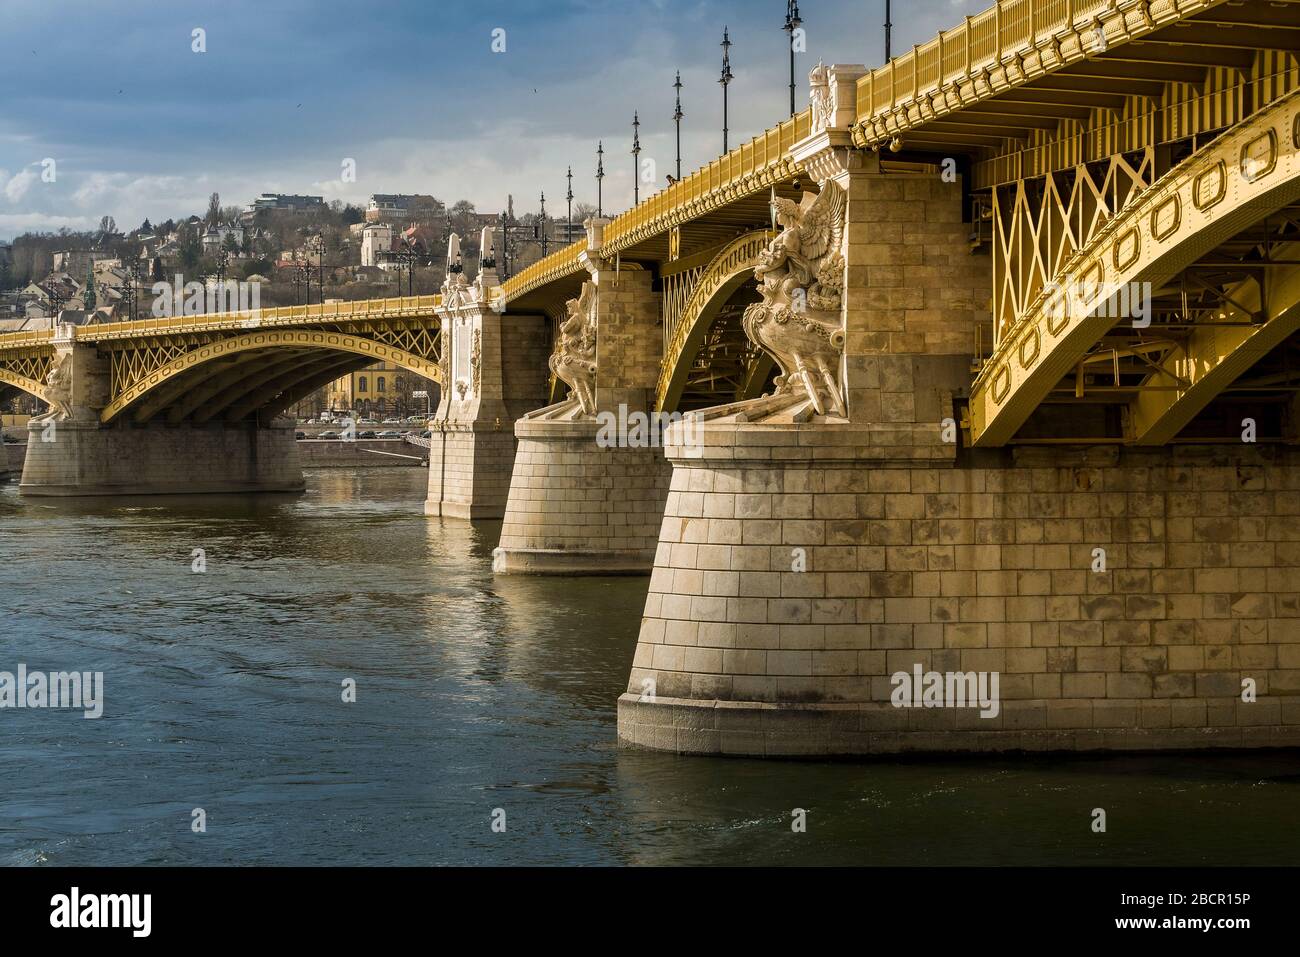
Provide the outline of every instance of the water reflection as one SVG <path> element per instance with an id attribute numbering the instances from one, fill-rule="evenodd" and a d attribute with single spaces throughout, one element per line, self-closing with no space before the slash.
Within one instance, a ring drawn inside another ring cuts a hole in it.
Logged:
<path id="1" fill-rule="evenodd" d="M 496 577 L 490 568 L 500 527 L 424 517 L 424 471 L 416 469 L 311 471 L 305 495 L 25 501 L 12 485 L 0 487 L 0 562 L 12 572 L 0 596 L 0 668 L 104 670 L 107 700 L 104 719 L 50 711 L 1 711 L 0 861 L 19 864 L 258 863 L 632 863 L 636 864 L 1292 863 L 1298 854 L 1293 818 L 1300 770 L 1295 753 L 796 763 L 690 758 L 622 751 L 615 746 L 615 700 L 626 685 L 646 580 Z M 208 834 L 189 832 L 192 808 L 208 811 Z M 1090 811 L 1107 808 L 1109 832 L 1092 834 Z M 808 810 L 808 833 L 790 832 L 793 808 Z M 489 830 L 494 807 L 507 811 L 507 835 Z M 207 573 L 191 572 L 192 549 L 206 550 Z M 342 702 L 343 680 L 356 680 L 356 704 Z"/>

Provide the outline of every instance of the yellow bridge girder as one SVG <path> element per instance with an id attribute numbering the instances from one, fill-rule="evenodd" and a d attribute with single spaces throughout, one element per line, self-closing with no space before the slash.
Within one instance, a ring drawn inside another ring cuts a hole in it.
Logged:
<path id="1" fill-rule="evenodd" d="M 1130 404 L 1130 421 L 1135 445 L 1159 445 L 1171 441 L 1211 400 L 1300 327 L 1300 265 L 1272 271 L 1267 278 L 1267 298 L 1255 282 L 1244 283 L 1228 298 L 1250 312 L 1231 307 L 1223 319 L 1238 319 L 1239 326 L 1217 324 L 1193 330 L 1187 340 L 1165 357 L 1154 377 L 1185 384 L 1177 390 L 1141 390 Z M 1278 248 L 1284 254 L 1295 255 L 1299 243 Z"/>
<path id="2" fill-rule="evenodd" d="M 971 438 L 975 446 L 1005 445 L 1050 391 L 1120 319 L 1104 306 L 1119 288 L 1135 282 L 1159 286 L 1245 228 L 1278 209 L 1300 199 L 1300 98 L 1295 90 L 1244 121 L 1170 170 L 1153 188 L 1143 191 L 1063 264 L 1052 285 L 1045 286 L 999 340 L 994 354 L 984 365 L 973 386 L 970 404 Z M 1209 354 L 1217 362 L 1233 354 L 1214 347 Z M 1229 373 L 1225 373 L 1205 381 L 1213 383 Z M 1186 411 L 1186 403 L 1170 410 Z"/>
<path id="3" fill-rule="evenodd" d="M 437 362 L 387 344 L 357 336 L 323 330 L 308 329 L 300 330 L 281 329 L 255 332 L 231 338 L 219 339 L 193 348 L 153 369 L 121 391 L 101 412 L 101 422 L 111 422 L 122 412 L 175 378 L 218 359 L 235 357 L 237 363 L 252 363 L 257 354 L 273 349 L 292 349 L 312 352 L 347 353 L 363 357 L 371 362 L 390 361 L 426 378 L 441 382 L 442 374 Z"/>
<path id="4" fill-rule="evenodd" d="M 739 237 L 719 251 L 698 279 L 671 334 L 662 363 L 656 390 L 655 407 L 657 411 L 670 411 L 674 409 L 681 394 L 689 367 L 709 326 L 733 292 L 752 276 L 760 254 L 775 234 L 767 230 L 758 230 Z"/>

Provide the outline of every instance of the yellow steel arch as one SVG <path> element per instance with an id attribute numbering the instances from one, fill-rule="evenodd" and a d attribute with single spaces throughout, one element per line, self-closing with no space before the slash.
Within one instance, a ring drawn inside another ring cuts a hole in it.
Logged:
<path id="1" fill-rule="evenodd" d="M 49 399 L 44 384 L 0 366 L 0 381 L 15 387 L 48 403 Z"/>
<path id="2" fill-rule="evenodd" d="M 1158 286 L 1267 214 L 1300 198 L 1300 91 L 1292 91 L 1176 166 L 1153 188 L 1146 191 L 1064 264 L 1054 283 L 1044 288 L 1000 342 L 973 385 L 970 407 L 972 442 L 978 446 L 1006 444 L 1055 385 L 1116 322 L 1112 309 L 1100 308 L 1124 284 L 1148 282 Z"/>
<path id="3" fill-rule="evenodd" d="M 690 366 L 712 322 L 734 292 L 751 277 L 759 256 L 775 234 L 767 230 L 757 230 L 738 237 L 722 249 L 705 268 L 690 295 L 675 326 L 662 362 L 656 390 L 656 410 L 661 411 L 672 410 L 680 399 Z"/>
<path id="4" fill-rule="evenodd" d="M 1178 390 L 1141 390 L 1129 404 L 1133 443 L 1141 445 L 1158 445 L 1171 441 L 1211 400 L 1300 327 L 1300 265 L 1274 269 L 1268 279 L 1268 297 L 1262 296 L 1260 286 L 1252 281 L 1233 293 L 1231 300 L 1252 311 L 1249 315 L 1229 303 L 1219 324 L 1192 330 L 1188 338 L 1162 360 L 1157 374 L 1180 384 Z M 1295 257 L 1299 243 L 1277 249 L 1280 256 Z M 1236 319 L 1236 325 L 1221 320 Z"/>
<path id="5" fill-rule="evenodd" d="M 437 362 L 379 342 L 351 335 L 319 330 L 268 330 L 216 341 L 195 348 L 158 367 L 127 387 L 106 406 L 100 417 L 102 422 L 110 422 L 123 411 L 164 383 L 211 360 L 274 348 L 306 348 L 352 353 L 379 361 L 388 361 L 441 384 L 442 375 Z"/>

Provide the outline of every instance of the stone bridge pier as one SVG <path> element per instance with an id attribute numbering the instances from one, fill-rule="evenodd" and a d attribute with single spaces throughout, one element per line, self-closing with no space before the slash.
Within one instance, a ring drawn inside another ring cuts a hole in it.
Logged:
<path id="1" fill-rule="evenodd" d="M 77 326 L 62 324 L 53 342 L 55 351 L 46 385 L 50 411 L 29 421 L 27 450 L 19 491 L 26 496 L 54 496 L 217 493 L 257 491 L 296 492 L 304 488 L 292 420 L 281 418 L 201 425 L 134 424 L 121 417 L 111 423 L 102 423 L 100 413 L 110 402 L 109 362 L 94 345 L 76 341 Z"/>
<path id="2" fill-rule="evenodd" d="M 661 294 L 652 289 L 652 273 L 601 255 L 605 219 L 594 219 L 587 222 L 588 244 L 582 260 L 589 274 L 578 299 L 570 300 L 549 365 L 556 376 L 572 389 L 569 399 L 521 417 L 514 429 L 519 442 L 495 567 L 499 572 L 546 574 L 646 574 L 652 567 L 671 469 L 663 453 L 657 418 L 650 411 L 663 347 L 658 327 Z"/>
<path id="3" fill-rule="evenodd" d="M 792 756 L 894 752 L 1279 746 L 1300 745 L 1300 655 L 1295 543 L 1300 461 L 1294 449 L 1225 444 L 1141 449 L 1063 444 L 988 450 L 960 448 L 960 400 L 968 394 L 977 327 L 990 322 L 991 260 L 969 250 L 960 182 L 925 171 L 881 171 L 877 154 L 852 148 L 849 132 L 859 68 L 829 67 L 832 99 L 814 104 L 813 133 L 792 152 L 822 187 L 814 200 L 775 202 L 782 231 L 755 270 L 763 300 L 746 311 L 746 332 L 777 359 L 782 371 L 776 395 L 699 412 L 700 436 L 677 424 L 667 433 L 672 480 L 630 680 L 618 706 L 618 737 L 627 745 L 687 753 Z M 996 706 L 980 707 L 973 698 L 996 680 Z"/>
<path id="4" fill-rule="evenodd" d="M 443 286 L 441 306 L 437 310 L 443 329 L 443 346 L 440 358 L 444 383 L 439 406 L 432 421 L 428 493 L 425 509 L 427 515 L 471 520 L 503 518 L 516 450 L 514 421 L 544 401 L 546 382 L 546 320 L 544 316 L 505 315 L 493 295 L 498 283 L 494 257 L 484 255 L 478 278 L 471 284 L 458 269 L 458 237 L 449 258 L 449 275 Z"/>

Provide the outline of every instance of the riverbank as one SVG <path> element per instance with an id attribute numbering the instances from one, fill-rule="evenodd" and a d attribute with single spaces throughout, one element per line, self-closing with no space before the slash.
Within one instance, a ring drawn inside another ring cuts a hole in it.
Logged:
<path id="1" fill-rule="evenodd" d="M 427 467 L 427 450 L 399 439 L 382 439 L 353 441 L 304 439 L 296 442 L 303 469 L 313 469 L 347 467 Z M 21 476 L 27 448 L 26 443 L 4 443 L 5 458 L 0 461 L 0 477 L 4 476 L 7 468 L 8 477 L 15 482 Z"/>

